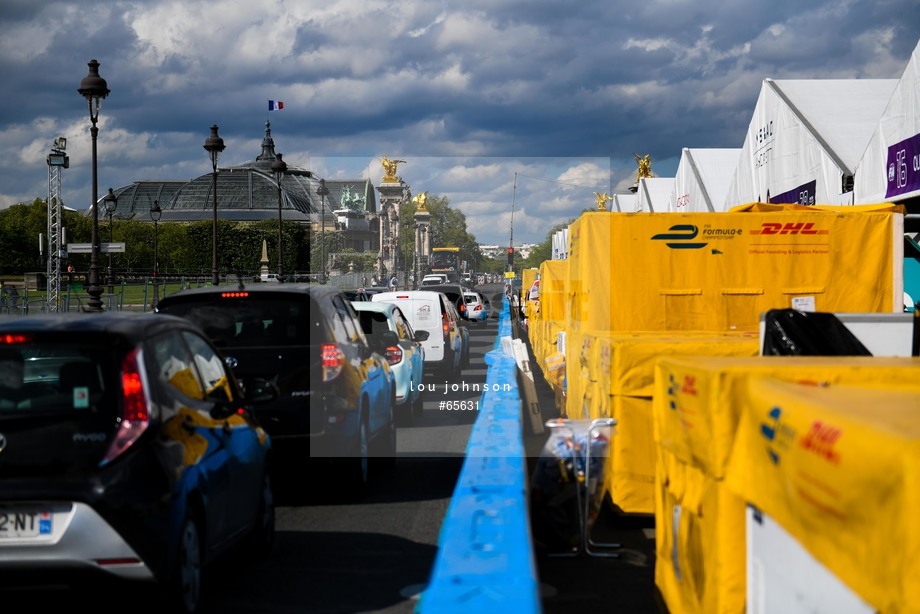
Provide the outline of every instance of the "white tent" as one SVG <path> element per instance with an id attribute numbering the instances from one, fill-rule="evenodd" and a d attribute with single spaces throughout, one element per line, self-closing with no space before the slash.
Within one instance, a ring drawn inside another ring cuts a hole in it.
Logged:
<path id="1" fill-rule="evenodd" d="M 562 260 L 567 259 L 568 251 L 568 228 L 564 228 L 554 233 L 552 240 L 552 260 Z"/>
<path id="2" fill-rule="evenodd" d="M 856 168 L 855 181 L 855 202 L 859 204 L 870 204 L 880 202 L 897 202 L 920 196 L 920 43 L 918 43 L 896 87 Z"/>
<path id="3" fill-rule="evenodd" d="M 842 80 L 779 80 L 765 79 L 746 136 L 735 173 L 723 209 L 751 202 L 818 204 L 853 204 L 852 184 L 856 167 L 895 88 L 897 80 L 862 79 Z"/>
<path id="4" fill-rule="evenodd" d="M 675 178 L 643 177 L 639 180 L 636 211 L 649 212 L 667 212 L 672 210 L 669 201 L 675 182 Z"/>
<path id="5" fill-rule="evenodd" d="M 628 212 L 630 213 L 639 211 L 638 204 L 638 199 L 636 193 L 617 193 L 613 195 L 614 201 L 614 207 L 611 209 L 618 212 Z"/>
<path id="6" fill-rule="evenodd" d="M 742 149 L 699 149 L 683 148 L 681 157 L 676 173 L 673 190 L 669 198 L 670 211 L 679 212 L 723 212 L 726 198 Z"/>

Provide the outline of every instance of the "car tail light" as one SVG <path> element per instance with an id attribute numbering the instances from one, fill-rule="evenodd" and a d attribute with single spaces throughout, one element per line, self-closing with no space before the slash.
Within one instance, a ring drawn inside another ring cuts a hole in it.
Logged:
<path id="1" fill-rule="evenodd" d="M 220 296 L 225 299 L 248 298 L 250 292 L 244 291 L 229 291 L 227 292 L 222 292 Z"/>
<path id="2" fill-rule="evenodd" d="M 442 317 L 442 325 L 443 337 L 446 342 L 449 336 L 449 323 L 447 314 L 443 312 Z"/>
<path id="3" fill-rule="evenodd" d="M 344 355 L 336 343 L 328 343 L 322 345 L 321 349 L 322 353 L 322 361 L 323 381 L 326 382 L 333 380 L 341 373 L 344 362 Z"/>
<path id="4" fill-rule="evenodd" d="M 6 344 L 11 345 L 18 344 L 22 344 L 30 342 L 32 338 L 28 335 L 18 334 L 5 334 L 0 336 L 0 344 Z"/>
<path id="5" fill-rule="evenodd" d="M 396 346 L 388 346 L 386 349 L 386 357 L 390 365 L 394 365 L 401 362 L 403 358 L 403 353 L 400 347 Z"/>
<path id="6" fill-rule="evenodd" d="M 140 369 L 140 348 L 129 353 L 122 362 L 121 374 L 122 382 L 122 410 L 117 430 L 109 449 L 102 461 L 103 464 L 110 462 L 132 446 L 148 427 L 150 422 L 148 402 L 144 387 L 144 382 Z"/>
<path id="7" fill-rule="evenodd" d="M 474 311 L 481 311 L 483 308 L 483 306 L 481 305 L 477 305 L 474 309 Z"/>

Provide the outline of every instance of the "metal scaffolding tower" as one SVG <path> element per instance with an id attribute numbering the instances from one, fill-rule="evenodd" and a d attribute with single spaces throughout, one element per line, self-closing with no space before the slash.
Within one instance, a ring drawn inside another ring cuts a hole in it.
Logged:
<path id="1" fill-rule="evenodd" d="M 47 233 L 48 240 L 47 259 L 47 311 L 57 313 L 60 303 L 61 269 L 61 259 L 64 252 L 61 245 L 62 231 L 62 190 L 61 185 L 62 171 L 69 167 L 69 157 L 64 153 L 66 149 L 66 138 L 60 137 L 54 141 L 51 153 L 47 157 L 49 172 L 48 218 Z"/>

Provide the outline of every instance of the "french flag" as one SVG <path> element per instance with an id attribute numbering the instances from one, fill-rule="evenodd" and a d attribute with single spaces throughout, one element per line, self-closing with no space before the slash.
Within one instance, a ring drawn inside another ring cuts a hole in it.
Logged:
<path id="1" fill-rule="evenodd" d="M 268 111 L 278 110 L 282 110 L 284 108 L 284 104 L 282 101 L 268 100 Z"/>

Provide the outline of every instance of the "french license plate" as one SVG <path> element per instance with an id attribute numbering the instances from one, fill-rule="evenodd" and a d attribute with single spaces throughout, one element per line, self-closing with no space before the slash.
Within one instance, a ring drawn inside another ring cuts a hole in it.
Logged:
<path id="1" fill-rule="evenodd" d="M 8 538 L 25 538 L 52 534 L 53 514 L 49 511 L 41 511 L 32 509 L 16 508 L 0 508 L 0 540 Z"/>

